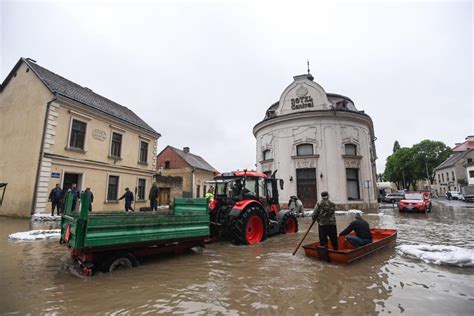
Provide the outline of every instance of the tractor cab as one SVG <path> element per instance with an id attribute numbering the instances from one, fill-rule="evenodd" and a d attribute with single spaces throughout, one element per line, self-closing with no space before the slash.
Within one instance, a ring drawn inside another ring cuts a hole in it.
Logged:
<path id="1" fill-rule="evenodd" d="M 215 227 L 210 231 L 221 237 L 228 237 L 239 243 L 249 244 L 259 242 L 265 239 L 267 235 L 271 235 L 281 232 L 282 228 L 279 224 L 286 213 L 280 211 L 278 188 L 283 189 L 283 180 L 274 178 L 276 171 L 270 176 L 260 172 L 243 170 L 233 172 L 217 174 L 213 181 L 208 181 L 214 185 L 214 198 L 210 203 L 209 208 L 211 219 L 211 223 Z M 297 230 L 296 216 L 290 229 L 292 233 Z M 249 217 L 252 217 L 252 221 L 248 222 Z"/>
<path id="2" fill-rule="evenodd" d="M 209 206 L 212 211 L 217 204 L 234 205 L 243 201 L 257 201 L 261 203 L 270 214 L 275 215 L 280 210 L 278 194 L 278 182 L 283 190 L 283 180 L 272 177 L 267 176 L 266 174 L 257 172 L 244 170 L 216 175 L 214 180 L 208 182 L 214 184 L 214 199 Z"/>

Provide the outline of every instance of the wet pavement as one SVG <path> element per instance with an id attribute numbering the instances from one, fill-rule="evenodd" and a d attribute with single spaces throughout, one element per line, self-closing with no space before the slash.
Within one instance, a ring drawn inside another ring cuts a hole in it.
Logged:
<path id="1" fill-rule="evenodd" d="M 0 218 L 0 314 L 108 314 L 112 315 L 150 313 L 203 315 L 224 314 L 276 315 L 351 314 L 420 314 L 474 314 L 474 268 L 438 265 L 402 255 L 395 247 L 349 265 L 333 265 L 306 257 L 302 249 L 294 256 L 290 255 L 310 225 L 310 218 L 300 219 L 300 233 L 273 237 L 260 244 L 251 246 L 235 246 L 224 242 L 207 245 L 203 251 L 193 251 L 180 255 L 159 256 L 142 261 L 139 267 L 110 274 L 99 274 L 91 278 L 81 278 L 72 273 L 68 251 L 55 240 L 21 242 L 8 240 L 8 234 L 33 229 L 57 229 L 55 222 L 31 225 L 28 220 Z M 474 251 L 474 205 L 458 201 L 435 200 L 432 214 L 400 213 L 386 204 L 376 213 L 363 215 L 373 227 L 399 229 L 397 245 L 449 245 Z M 342 231 L 354 216 L 337 216 L 338 231 Z M 317 229 L 312 229 L 305 243 L 317 240 Z"/>

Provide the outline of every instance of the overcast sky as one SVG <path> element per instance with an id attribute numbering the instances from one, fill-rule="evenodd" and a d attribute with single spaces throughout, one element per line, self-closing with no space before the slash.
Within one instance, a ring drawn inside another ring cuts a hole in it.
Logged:
<path id="1" fill-rule="evenodd" d="M 220 171 L 254 168 L 256 153 L 253 126 L 262 120 L 267 108 L 279 98 L 284 89 L 293 81 L 292 77 L 306 72 L 306 59 L 310 60 L 311 71 L 316 81 L 328 92 L 346 95 L 354 101 L 357 108 L 370 115 L 374 123 L 378 156 L 376 172 L 383 172 L 386 157 L 391 154 L 394 141 L 408 147 L 425 139 L 439 140 L 451 146 L 474 133 L 473 92 L 473 8 L 471 1 L 449 2 L 364 2 L 350 3 L 330 1 L 326 3 L 287 1 L 256 4 L 237 0 L 223 4 L 216 1 L 116 2 L 34 2 L 1 0 L 1 82 L 21 56 L 36 59 L 40 65 L 131 109 L 161 134 L 158 151 L 169 145 L 180 148 L 187 146 Z"/>

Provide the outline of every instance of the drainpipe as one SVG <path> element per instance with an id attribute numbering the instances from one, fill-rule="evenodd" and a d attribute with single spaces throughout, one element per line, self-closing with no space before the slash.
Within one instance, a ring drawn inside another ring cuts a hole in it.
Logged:
<path id="1" fill-rule="evenodd" d="M 35 206 L 37 195 L 37 191 L 39 183 L 39 179 L 41 168 L 41 164 L 44 153 L 44 146 L 46 134 L 48 117 L 49 117 L 50 107 L 51 103 L 57 100 L 57 96 L 55 92 L 54 94 L 54 98 L 47 103 L 46 114 L 44 120 L 43 130 L 42 135 L 42 139 L 40 149 L 40 153 L 38 159 L 38 167 L 37 167 L 35 183 L 35 188 L 33 194 L 32 206 L 31 208 L 30 215 L 34 214 Z"/>
<path id="2" fill-rule="evenodd" d="M 195 174 L 194 176 L 195 169 L 196 168 L 192 167 L 191 176 L 191 198 L 193 197 L 194 193 L 194 178 Z"/>

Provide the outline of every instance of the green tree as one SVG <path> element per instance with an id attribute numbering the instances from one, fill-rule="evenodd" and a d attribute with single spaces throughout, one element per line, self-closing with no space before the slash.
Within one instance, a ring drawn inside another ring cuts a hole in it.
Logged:
<path id="1" fill-rule="evenodd" d="M 417 180 L 424 179 L 429 179 L 431 184 L 433 183 L 434 177 L 433 169 L 439 165 L 449 157 L 452 153 L 451 147 L 446 146 L 443 142 L 437 141 L 428 140 L 424 140 L 419 143 L 413 146 L 413 153 L 414 157 L 413 171 L 414 175 Z"/>
<path id="2" fill-rule="evenodd" d="M 452 150 L 442 142 L 429 140 L 424 140 L 410 148 L 399 148 L 391 155 L 387 157 L 384 178 L 387 180 L 395 183 L 399 189 L 408 189 L 409 187 L 416 188 L 416 181 L 429 178 L 430 182 L 433 183 L 433 169 L 443 162 L 452 154 Z M 394 151 L 397 143 L 397 140 L 394 145 Z"/>
<path id="3" fill-rule="evenodd" d="M 385 178 L 390 181 L 395 183 L 399 189 L 404 189 L 409 187 L 409 184 L 413 182 L 413 178 L 411 170 L 413 165 L 412 156 L 412 149 L 403 147 L 399 149 L 393 154 L 387 158 L 386 167 L 384 173 Z"/>

